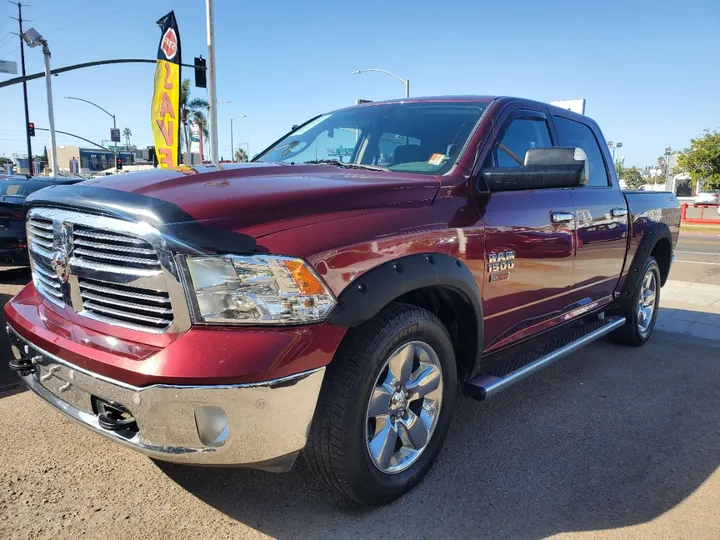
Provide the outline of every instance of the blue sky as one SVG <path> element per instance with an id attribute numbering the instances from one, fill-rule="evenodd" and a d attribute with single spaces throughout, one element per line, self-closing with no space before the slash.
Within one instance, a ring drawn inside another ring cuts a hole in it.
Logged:
<path id="1" fill-rule="evenodd" d="M 219 105 L 220 155 L 230 158 L 230 117 L 247 113 L 247 118 L 235 121 L 235 142 L 248 142 L 254 154 L 298 123 L 318 113 L 352 104 L 357 97 L 376 100 L 403 96 L 403 84 L 383 74 L 351 75 L 352 70 L 381 67 L 411 80 L 411 95 L 478 94 L 509 94 L 546 101 L 579 97 L 587 98 L 587 114 L 599 122 L 608 140 L 623 141 L 626 166 L 653 164 L 667 145 L 680 150 L 705 128 L 720 130 L 720 0 L 606 0 L 602 2 L 512 0 L 491 3 L 475 0 L 390 0 L 361 2 L 216 0 L 218 99 L 233 102 Z M 185 62 L 200 54 L 207 55 L 204 0 L 31 0 L 23 15 L 50 43 L 53 67 L 109 58 L 154 58 L 159 38 L 156 20 L 173 8 L 178 18 Z M 152 144 L 149 113 L 154 65 L 136 65 L 94 67 L 53 78 L 56 127 L 98 141 L 108 138 L 112 120 L 97 109 L 62 97 L 75 96 L 96 102 L 117 115 L 119 128 L 130 127 L 134 135 L 131 141 L 141 147 Z M 25 152 L 21 85 L 0 89 L 0 155 Z M 15 5 L 0 3 L 0 59 L 19 61 L 18 39 L 7 32 L 17 30 Z M 39 128 L 48 126 L 44 83 L 39 79 L 29 83 L 31 118 Z M 29 74 L 44 69 L 40 49 L 25 49 Z M 40 153 L 50 137 L 40 131 L 33 141 L 35 153 Z M 77 144 L 71 139 L 59 135 L 57 144 Z M 193 89 L 197 95 L 205 95 L 204 89 Z M 0 73 L 0 81 L 12 77 Z M 193 78 L 190 69 L 183 76 Z"/>

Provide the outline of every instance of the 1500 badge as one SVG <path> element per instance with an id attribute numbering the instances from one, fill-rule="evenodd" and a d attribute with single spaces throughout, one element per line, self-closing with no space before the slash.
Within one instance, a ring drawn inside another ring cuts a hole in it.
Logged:
<path id="1" fill-rule="evenodd" d="M 515 252 L 511 250 L 507 250 L 488 254 L 488 273 L 490 273 L 490 281 L 492 282 L 506 280 L 510 278 L 510 270 L 514 269 Z"/>

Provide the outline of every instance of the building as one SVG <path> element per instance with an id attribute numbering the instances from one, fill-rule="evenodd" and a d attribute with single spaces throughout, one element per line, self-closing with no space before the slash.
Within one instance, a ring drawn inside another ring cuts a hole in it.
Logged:
<path id="1" fill-rule="evenodd" d="M 135 163 L 135 157 L 132 151 L 119 150 L 116 154 L 111 151 L 91 148 L 81 148 L 77 146 L 69 146 L 63 145 L 56 148 L 58 163 L 58 171 L 70 173 L 89 174 L 100 173 L 109 169 L 114 169 L 116 164 L 115 160 L 116 156 L 123 160 L 123 165 L 131 165 Z M 75 170 L 75 163 L 79 161 L 79 171 Z M 49 158 L 52 163 L 52 158 L 50 153 Z M 52 168 L 51 162 L 48 168 Z"/>

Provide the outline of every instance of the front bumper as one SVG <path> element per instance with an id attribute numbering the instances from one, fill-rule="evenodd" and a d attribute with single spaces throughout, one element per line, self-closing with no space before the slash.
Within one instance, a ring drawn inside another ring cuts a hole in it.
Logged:
<path id="1" fill-rule="evenodd" d="M 14 358 L 30 366 L 21 377 L 30 389 L 63 413 L 84 426 L 114 441 L 156 459 L 187 464 L 251 466 L 277 471 L 288 470 L 298 452 L 304 447 L 323 379 L 325 367 L 290 376 L 264 382 L 230 385 L 192 386 L 159 384 L 146 387 L 136 387 L 98 375 L 70 363 L 34 345 L 8 326 L 7 330 Z M 124 409 L 135 422 L 128 429 L 110 430 L 102 427 L 98 414 L 106 404 Z"/>

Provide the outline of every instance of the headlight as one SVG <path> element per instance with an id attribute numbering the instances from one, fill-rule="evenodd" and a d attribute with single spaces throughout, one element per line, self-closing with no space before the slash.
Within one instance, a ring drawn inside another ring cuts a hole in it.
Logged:
<path id="1" fill-rule="evenodd" d="M 191 257 L 185 258 L 196 300 L 196 322 L 234 324 L 301 324 L 322 321 L 336 305 L 336 299 L 308 264 L 299 259 L 264 255 L 260 256 L 223 256 Z"/>

